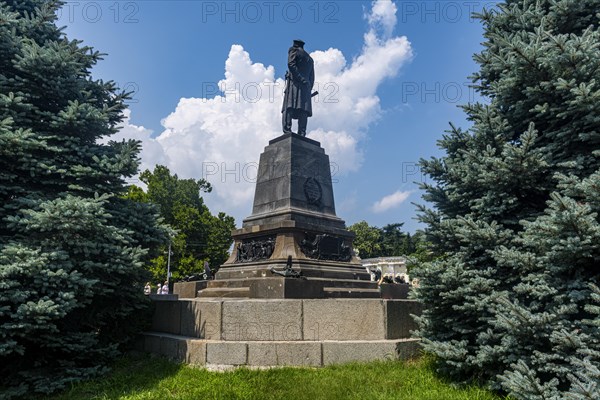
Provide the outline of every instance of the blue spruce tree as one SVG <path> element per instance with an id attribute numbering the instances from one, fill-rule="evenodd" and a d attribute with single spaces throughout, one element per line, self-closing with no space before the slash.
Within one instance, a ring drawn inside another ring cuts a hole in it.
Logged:
<path id="1" fill-rule="evenodd" d="M 474 88 L 489 99 L 488 104 L 470 104 L 463 107 L 473 125 L 467 132 L 453 127 L 438 144 L 447 154 L 441 159 L 421 160 L 422 167 L 435 181 L 425 186 L 425 199 L 433 203 L 434 209 L 421 208 L 420 219 L 428 225 L 427 233 L 441 259 L 427 266 L 422 273 L 422 284 L 418 294 L 426 308 L 419 322 L 426 349 L 439 357 L 441 370 L 460 380 L 478 379 L 510 392 L 518 398 L 564 398 L 567 393 L 582 398 L 597 389 L 598 367 L 597 293 L 599 252 L 597 204 L 600 132 L 600 0 L 508 0 L 478 16 L 485 26 L 484 50 L 474 57 L 481 69 L 473 77 Z"/>
<path id="2" fill-rule="evenodd" d="M 136 318 L 147 306 L 142 289 L 146 275 L 143 266 L 152 255 L 148 250 L 165 240 L 165 232 L 156 217 L 156 210 L 148 205 L 124 199 L 126 188 L 124 179 L 137 173 L 139 144 L 134 141 L 100 144 L 99 139 L 109 137 L 117 131 L 127 94 L 119 93 L 113 82 L 93 80 L 90 70 L 101 58 L 100 54 L 78 41 L 71 41 L 55 26 L 56 12 L 62 2 L 38 0 L 0 1 L 0 397 L 49 393 L 72 382 L 95 375 L 105 370 L 105 365 L 136 332 Z"/>
<path id="3" fill-rule="evenodd" d="M 499 377 L 504 387 L 518 399 L 600 399 L 600 301 L 598 264 L 600 257 L 600 169 L 589 177 L 581 180 L 574 176 L 556 175 L 560 185 L 551 196 L 546 213 L 532 222 L 524 222 L 525 230 L 519 237 L 519 247 L 500 248 L 495 256 L 499 264 L 516 265 L 521 279 L 512 291 L 500 294 L 497 301 L 502 305 L 493 322 L 502 333 L 502 342 L 493 349 L 503 357 L 517 361 Z"/>

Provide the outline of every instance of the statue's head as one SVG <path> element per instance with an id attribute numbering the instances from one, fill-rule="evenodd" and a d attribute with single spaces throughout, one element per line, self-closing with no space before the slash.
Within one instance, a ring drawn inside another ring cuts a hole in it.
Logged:
<path id="1" fill-rule="evenodd" d="M 293 39 L 293 46 L 296 47 L 302 47 L 302 49 L 305 43 L 304 41 L 299 39 L 295 39 L 294 41 Z"/>

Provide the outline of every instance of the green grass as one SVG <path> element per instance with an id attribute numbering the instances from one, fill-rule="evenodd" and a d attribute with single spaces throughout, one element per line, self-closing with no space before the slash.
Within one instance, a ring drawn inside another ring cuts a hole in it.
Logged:
<path id="1" fill-rule="evenodd" d="M 407 362 L 374 362 L 366 364 L 351 364 L 321 368 L 278 368 L 263 370 L 253 370 L 242 368 L 226 372 L 210 372 L 206 370 L 173 363 L 161 358 L 145 356 L 127 356 L 118 361 L 109 375 L 100 379 L 75 385 L 61 394 L 46 399 L 51 400 L 91 400 L 110 399 L 133 400 L 167 399 L 190 400 L 217 399 L 286 399 L 293 400 L 344 399 L 377 400 L 390 399 L 399 400 L 404 399 L 419 400 L 423 399 L 440 400 L 469 399 L 482 400 L 498 400 L 503 398 L 475 386 L 457 388 L 436 377 L 430 361 L 424 359 Z"/>

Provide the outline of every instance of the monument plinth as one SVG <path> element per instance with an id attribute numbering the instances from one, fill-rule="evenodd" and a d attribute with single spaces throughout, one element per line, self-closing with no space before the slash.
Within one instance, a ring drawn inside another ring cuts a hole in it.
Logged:
<path id="1" fill-rule="evenodd" d="M 214 281 L 209 282 L 208 287 L 200 292 L 200 297 L 296 298 L 361 297 L 379 297 L 377 286 L 355 256 L 352 246 L 354 234 L 346 229 L 345 222 L 336 216 L 329 158 L 318 142 L 296 134 L 285 134 L 270 141 L 260 157 L 252 214 L 243 221 L 242 228 L 233 232 L 234 246 L 231 256 L 219 270 Z"/>

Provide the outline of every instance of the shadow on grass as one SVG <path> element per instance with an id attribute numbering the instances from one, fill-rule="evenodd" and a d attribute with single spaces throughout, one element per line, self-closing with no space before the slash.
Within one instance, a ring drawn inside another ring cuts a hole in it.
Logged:
<path id="1" fill-rule="evenodd" d="M 89 381 L 77 383 L 64 390 L 51 396 L 39 397 L 40 400 L 48 400 L 115 399 L 126 398 L 144 392 L 151 392 L 158 387 L 163 380 L 176 376 L 184 366 L 170 361 L 164 358 L 140 353 L 132 353 L 119 359 L 111 366 L 111 370 L 108 374 Z"/>

